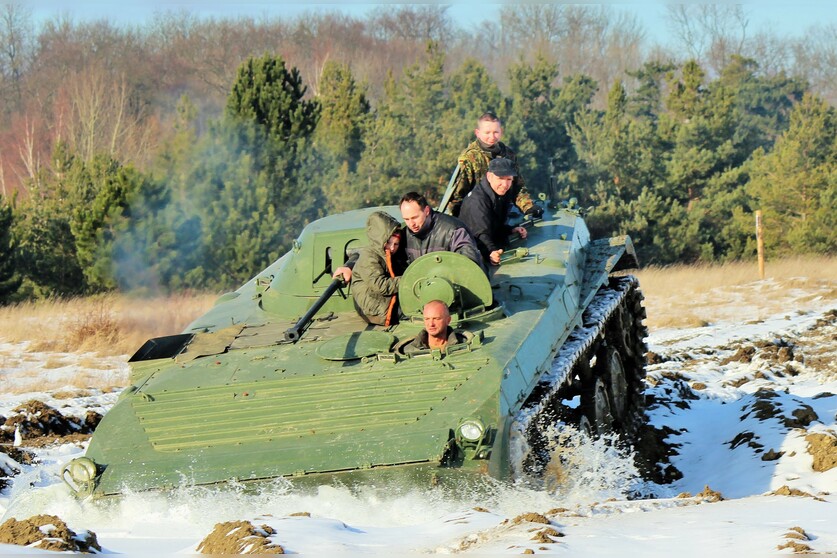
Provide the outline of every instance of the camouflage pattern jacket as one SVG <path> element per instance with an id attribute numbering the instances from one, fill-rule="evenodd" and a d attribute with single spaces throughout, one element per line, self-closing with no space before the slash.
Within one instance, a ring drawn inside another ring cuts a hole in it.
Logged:
<path id="1" fill-rule="evenodd" d="M 460 169 L 459 174 L 454 184 L 453 193 L 449 205 L 448 213 L 458 216 L 464 198 L 480 181 L 486 174 L 490 160 L 497 157 L 504 157 L 510 159 L 514 164 L 517 174 L 514 179 L 510 193 L 510 197 L 515 200 L 515 204 L 525 213 L 533 206 L 533 202 L 525 186 L 523 178 L 520 174 L 519 168 L 514 151 L 502 142 L 498 142 L 490 151 L 483 147 L 478 140 L 474 140 L 460 155 L 458 161 Z"/>

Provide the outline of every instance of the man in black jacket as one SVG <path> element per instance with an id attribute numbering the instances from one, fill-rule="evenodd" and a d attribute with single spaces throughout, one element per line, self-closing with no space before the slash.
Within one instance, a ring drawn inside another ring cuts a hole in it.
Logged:
<path id="1" fill-rule="evenodd" d="M 448 251 L 461 254 L 471 259 L 485 271 L 483 260 L 478 250 L 473 236 L 462 221 L 453 217 L 433 210 L 429 205 L 425 197 L 415 192 L 409 192 L 403 196 L 399 203 L 402 216 L 405 222 L 407 231 L 406 240 L 407 261 L 411 263 L 421 256 L 434 251 Z"/>
<path id="2" fill-rule="evenodd" d="M 509 208 L 513 201 L 509 194 L 516 172 L 513 162 L 506 158 L 498 157 L 490 161 L 486 174 L 479 183 L 464 199 L 461 207 L 460 218 L 474 235 L 479 250 L 484 260 L 492 265 L 499 265 L 501 256 L 508 243 L 508 235 L 515 233 L 525 240 L 527 233 L 523 226 L 512 227 L 505 224 Z"/>

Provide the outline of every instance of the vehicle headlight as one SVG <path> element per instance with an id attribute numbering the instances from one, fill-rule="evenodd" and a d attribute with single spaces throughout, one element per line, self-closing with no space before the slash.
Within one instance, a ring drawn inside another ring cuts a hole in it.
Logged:
<path id="1" fill-rule="evenodd" d="M 96 466 L 94 462 L 88 458 L 79 458 L 73 460 L 68 467 L 71 477 L 78 482 L 88 482 L 94 479 L 96 475 Z"/>
<path id="2" fill-rule="evenodd" d="M 459 435 L 465 440 L 471 442 L 477 442 L 481 440 L 485 432 L 485 427 L 483 423 L 476 419 L 468 419 L 461 423 L 458 428 Z"/>
<path id="3" fill-rule="evenodd" d="M 96 478 L 98 474 L 98 469 L 94 461 L 85 457 L 74 459 L 63 467 L 61 476 L 64 481 L 73 491 L 82 496 L 86 496 L 91 494 L 94 487 Z"/>

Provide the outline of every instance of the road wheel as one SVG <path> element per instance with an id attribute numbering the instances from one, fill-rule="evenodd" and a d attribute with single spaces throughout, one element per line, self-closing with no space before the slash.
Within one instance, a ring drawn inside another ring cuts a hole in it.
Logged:
<path id="1" fill-rule="evenodd" d="M 601 368 L 601 375 L 605 382 L 610 403 L 610 408 L 614 421 L 619 425 L 624 425 L 630 409 L 631 396 L 621 356 L 617 350 L 611 347 L 607 347 L 602 351 Z"/>
<path id="2" fill-rule="evenodd" d="M 580 429 L 592 437 L 597 436 L 613 431 L 614 421 L 607 385 L 602 377 L 598 376 L 593 379 L 592 384 L 587 387 L 582 394 L 581 403 L 582 410 L 579 425 Z"/>

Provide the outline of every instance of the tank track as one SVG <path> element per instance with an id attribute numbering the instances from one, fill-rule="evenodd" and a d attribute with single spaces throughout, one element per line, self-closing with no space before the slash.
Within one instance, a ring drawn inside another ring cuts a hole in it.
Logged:
<path id="1" fill-rule="evenodd" d="M 515 416 L 512 426 L 512 472 L 516 478 L 539 476 L 550 460 L 547 433 L 552 427 L 571 424 L 593 436 L 615 433 L 627 444 L 633 442 L 644 420 L 644 386 L 647 327 L 642 323 L 646 316 L 638 281 L 634 276 L 612 277 L 608 285 L 601 287 L 582 317 L 582 325 L 574 330 L 555 356 L 550 372 L 545 375 L 522 408 Z"/>

